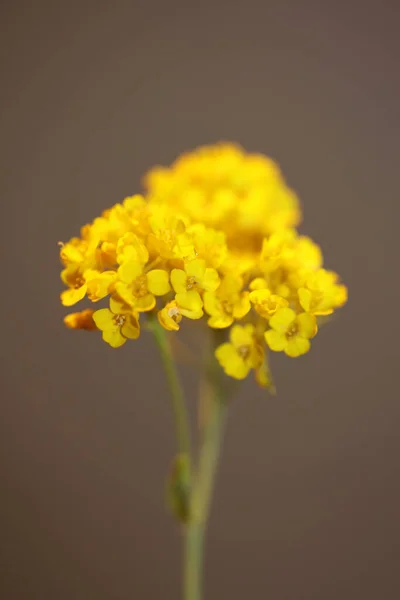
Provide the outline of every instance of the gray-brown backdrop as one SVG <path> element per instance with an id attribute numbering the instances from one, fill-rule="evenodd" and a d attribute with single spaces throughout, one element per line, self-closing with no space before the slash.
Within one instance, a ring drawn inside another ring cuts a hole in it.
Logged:
<path id="1" fill-rule="evenodd" d="M 63 330 L 57 240 L 66 240 L 103 209 L 140 189 L 140 177 L 153 163 L 169 164 L 180 151 L 221 139 L 238 141 L 251 151 L 262 151 L 276 158 L 304 203 L 304 230 L 323 245 L 327 265 L 341 273 L 351 292 L 348 305 L 318 337 L 309 356 L 293 361 L 276 355 L 273 365 L 280 395 L 271 400 L 248 381 L 232 407 L 207 545 L 207 599 L 272 598 L 276 600 L 394 600 L 400 597 L 399 442 L 399 186 L 399 7 L 395 1 L 169 1 L 130 2 L 3 2 L 1 8 L 1 90 L 2 328 L 1 468 L 0 491 L 1 598 L 9 600 L 119 600 L 179 598 L 180 534 L 163 507 L 163 479 L 175 447 L 165 386 L 154 346 L 146 337 L 115 352 L 94 335 Z"/>

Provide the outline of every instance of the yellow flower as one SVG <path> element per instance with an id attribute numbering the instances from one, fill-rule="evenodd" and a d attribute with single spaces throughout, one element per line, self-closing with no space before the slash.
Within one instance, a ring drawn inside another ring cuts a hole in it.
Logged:
<path id="1" fill-rule="evenodd" d="M 269 238 L 264 238 L 260 256 L 260 265 L 263 272 L 270 273 L 281 267 L 290 256 L 292 256 L 292 247 L 296 239 L 296 232 L 291 229 L 285 229 L 271 235 Z"/>
<path id="2" fill-rule="evenodd" d="M 158 318 L 161 325 L 166 329 L 170 331 L 175 331 L 179 330 L 182 317 L 186 317 L 193 320 L 200 319 L 203 315 L 202 300 L 197 291 L 191 289 L 191 291 L 176 294 L 174 301 L 168 303 L 163 309 L 158 312 Z"/>
<path id="3" fill-rule="evenodd" d="M 248 291 L 242 291 L 243 284 L 243 280 L 239 277 L 227 275 L 222 281 L 217 291 L 213 292 L 205 291 L 203 297 L 205 310 L 209 316 L 208 325 L 213 328 L 225 328 L 230 326 L 234 321 L 242 318 L 249 312 L 251 308 Z"/>
<path id="4" fill-rule="evenodd" d="M 275 294 L 272 294 L 270 290 L 266 289 L 259 289 L 250 292 L 249 297 L 250 301 L 254 306 L 256 312 L 265 318 L 271 317 L 280 308 L 288 306 L 288 301 L 280 296 Z"/>
<path id="5" fill-rule="evenodd" d="M 117 261 L 117 253 L 116 244 L 109 242 L 99 242 L 96 251 L 96 264 L 100 270 L 114 267 Z"/>
<path id="6" fill-rule="evenodd" d="M 118 269 L 118 277 L 119 281 L 115 284 L 115 289 L 117 293 L 125 302 L 139 311 L 148 311 L 153 309 L 156 303 L 155 296 L 161 296 L 166 294 L 170 291 L 169 276 L 165 270 L 159 269 L 154 269 L 146 272 L 142 264 L 134 261 L 126 261 Z"/>
<path id="7" fill-rule="evenodd" d="M 317 326 L 315 317 L 307 313 L 296 314 L 292 309 L 285 307 L 278 310 L 271 318 L 269 322 L 271 329 L 265 332 L 265 339 L 270 349 L 274 351 L 284 351 L 289 357 L 297 357 L 309 351 L 310 347 L 309 339 L 313 337 L 317 331 Z"/>
<path id="8" fill-rule="evenodd" d="M 206 266 L 206 261 L 202 259 L 194 259 L 184 264 L 184 269 L 173 269 L 171 272 L 171 281 L 173 289 L 177 293 L 185 293 L 191 290 L 204 291 L 215 291 L 218 287 L 220 282 L 218 274 L 216 270 Z"/>
<path id="9" fill-rule="evenodd" d="M 149 253 L 143 241 L 135 234 L 131 232 L 128 232 L 119 239 L 117 245 L 117 262 L 120 264 L 130 261 L 135 261 L 145 265 L 149 258 Z"/>
<path id="10" fill-rule="evenodd" d="M 72 329 L 95 330 L 97 329 L 96 325 L 93 319 L 93 315 L 94 311 L 90 309 L 86 309 L 82 311 L 69 314 L 64 317 L 64 323 L 66 327 Z"/>
<path id="11" fill-rule="evenodd" d="M 148 238 L 148 245 L 149 251 L 152 256 L 159 256 L 165 259 L 174 259 L 176 258 L 183 259 L 193 254 L 193 245 L 186 231 L 186 219 L 181 215 L 171 213 L 169 207 L 159 205 L 155 205 L 149 218 L 151 232 Z"/>
<path id="12" fill-rule="evenodd" d="M 101 274 L 97 271 L 89 269 L 84 272 L 83 273 L 79 266 L 72 264 L 65 268 L 61 274 L 62 281 L 69 286 L 69 290 L 64 290 L 61 294 L 61 301 L 64 306 L 71 306 L 75 304 L 85 297 L 88 289 L 88 282 L 92 279 L 97 277 Z"/>
<path id="13" fill-rule="evenodd" d="M 71 264 L 79 265 L 84 261 L 87 248 L 87 244 L 79 238 L 72 238 L 70 241 L 64 244 L 63 242 L 59 242 L 60 250 L 60 258 L 64 265 L 67 266 Z"/>
<path id="14" fill-rule="evenodd" d="M 198 257 L 206 260 L 208 265 L 216 269 L 220 268 L 227 255 L 228 252 L 225 233 L 211 228 L 207 228 L 203 223 L 196 223 L 187 227 L 187 233 L 193 244 L 193 254 L 192 258 Z"/>
<path id="15" fill-rule="evenodd" d="M 302 308 L 307 312 L 317 315 L 329 315 L 338 307 L 343 305 L 347 299 L 347 288 L 343 285 L 337 283 L 338 275 L 333 272 L 321 269 L 309 276 L 306 281 L 306 286 L 299 288 L 298 293 L 299 301 Z"/>
<path id="16" fill-rule="evenodd" d="M 263 352 L 262 348 L 256 340 L 255 335 L 255 329 L 253 325 L 249 324 L 244 326 L 234 325 L 230 331 L 230 342 L 220 345 L 215 352 L 215 356 L 227 375 L 237 379 L 244 379 L 248 374 L 251 369 L 257 369 L 261 367 L 263 360 Z"/>
<path id="17" fill-rule="evenodd" d="M 89 299 L 93 302 L 95 302 L 105 297 L 110 293 L 110 289 L 113 284 L 116 280 L 117 275 L 115 271 L 105 271 L 101 273 L 97 272 L 90 272 L 90 277 L 88 277 L 88 272 L 85 272 L 86 277 L 87 295 Z"/>
<path id="18" fill-rule="evenodd" d="M 129 339 L 137 339 L 140 334 L 140 329 L 138 315 L 132 308 L 118 299 L 110 297 L 110 309 L 105 308 L 94 312 L 93 319 L 98 329 L 102 331 L 103 340 L 108 343 L 111 347 L 116 348 L 121 346 Z"/>

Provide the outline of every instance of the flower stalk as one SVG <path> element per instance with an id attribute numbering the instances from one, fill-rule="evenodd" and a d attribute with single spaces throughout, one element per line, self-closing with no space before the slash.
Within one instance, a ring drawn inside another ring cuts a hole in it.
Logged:
<path id="1" fill-rule="evenodd" d="M 204 541 L 220 453 L 222 444 L 227 405 L 222 384 L 221 370 L 212 354 L 212 361 L 205 373 L 205 385 L 201 388 L 209 393 L 209 397 L 200 398 L 200 402 L 207 402 L 206 419 L 203 429 L 197 469 L 193 480 L 190 507 L 190 520 L 186 527 L 185 537 L 184 576 L 184 600 L 202 600 L 202 577 L 204 557 Z"/>
<path id="2" fill-rule="evenodd" d="M 149 316 L 148 325 L 153 334 L 160 353 L 160 355 L 170 392 L 177 440 L 179 453 L 190 456 L 191 452 L 190 433 L 189 418 L 188 416 L 183 393 L 173 355 L 170 349 L 165 329 L 161 326 L 156 317 L 151 316 Z"/>
<path id="3" fill-rule="evenodd" d="M 167 480 L 167 501 L 184 530 L 184 600 L 202 600 L 202 580 L 204 541 L 222 441 L 227 405 L 234 386 L 253 374 L 257 383 L 271 393 L 275 390 L 269 364 L 270 353 L 284 353 L 292 359 L 308 353 L 320 326 L 347 301 L 347 289 L 336 272 L 325 268 L 321 247 L 310 238 L 296 231 L 302 216 L 298 197 L 287 184 L 279 167 L 273 160 L 260 154 L 248 153 L 237 145 L 220 143 L 183 154 L 168 168 L 155 167 L 145 175 L 145 193 L 127 197 L 81 228 L 80 235 L 60 244 L 61 278 L 66 287 L 61 294 L 61 303 L 68 308 L 83 300 L 106 303 L 66 315 L 64 321 L 67 328 L 101 332 L 102 339 L 112 348 L 120 348 L 129 341 L 139 339 L 143 325 L 152 331 L 159 350 L 171 397 L 178 449 Z M 200 321 L 209 338 L 201 378 L 199 405 L 199 448 L 196 454 L 192 449 L 190 421 L 169 338 L 194 321 Z"/>

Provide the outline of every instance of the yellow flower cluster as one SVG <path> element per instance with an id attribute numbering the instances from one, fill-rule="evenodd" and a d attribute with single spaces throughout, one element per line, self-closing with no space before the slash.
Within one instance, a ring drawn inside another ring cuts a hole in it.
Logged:
<path id="1" fill-rule="evenodd" d="M 309 238 L 299 234 L 295 228 L 301 217 L 298 199 L 293 191 L 288 188 L 277 165 L 266 156 L 245 153 L 240 147 L 230 144 L 217 144 L 183 155 L 169 168 L 154 168 L 145 176 L 146 194 L 126 198 L 81 229 L 81 236 L 61 245 L 60 256 L 64 267 L 61 276 L 68 288 L 60 294 L 64 306 L 72 306 L 85 297 L 95 303 L 109 296 L 109 307 L 69 314 L 64 320 L 69 328 L 99 329 L 105 341 L 115 348 L 140 335 L 140 313 L 157 314 L 160 323 L 167 331 L 178 331 L 184 319 L 203 319 L 213 329 L 229 329 L 229 339 L 216 349 L 216 357 L 227 374 L 237 379 L 244 379 L 252 369 L 260 385 L 269 385 L 267 350 L 282 351 L 292 358 L 306 353 L 317 330 L 319 317 L 328 315 L 347 301 L 347 291 L 335 272 L 324 269 L 321 249 Z"/>

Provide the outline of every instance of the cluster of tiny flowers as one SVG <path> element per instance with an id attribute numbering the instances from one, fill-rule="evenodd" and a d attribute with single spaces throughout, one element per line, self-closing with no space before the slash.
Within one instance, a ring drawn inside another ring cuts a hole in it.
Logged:
<path id="1" fill-rule="evenodd" d="M 299 234 L 295 228 L 301 217 L 298 199 L 293 191 L 288 188 L 276 163 L 262 155 L 245 153 L 240 147 L 230 144 L 217 144 L 183 155 L 169 168 L 154 167 L 145 177 L 146 194 L 128 197 L 82 228 L 80 236 L 60 245 L 60 257 L 64 267 L 61 276 L 67 288 L 61 295 L 62 305 L 70 307 L 86 297 L 94 304 L 108 297 L 108 307 L 69 314 L 64 323 L 72 329 L 100 330 L 104 341 L 114 348 L 122 346 L 127 340 L 139 338 L 141 314 L 157 315 L 160 324 L 168 331 L 178 331 L 185 321 L 203 319 L 209 328 L 228 330 L 225 342 L 216 349 L 216 357 L 226 374 L 237 379 L 243 379 L 253 370 L 260 385 L 270 386 L 267 358 L 268 350 L 296 357 L 306 353 L 310 347 L 310 340 L 317 334 L 319 318 L 328 315 L 347 301 L 347 291 L 336 273 L 324 268 L 321 250 L 310 238 Z"/>

